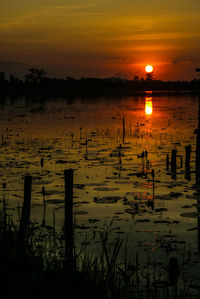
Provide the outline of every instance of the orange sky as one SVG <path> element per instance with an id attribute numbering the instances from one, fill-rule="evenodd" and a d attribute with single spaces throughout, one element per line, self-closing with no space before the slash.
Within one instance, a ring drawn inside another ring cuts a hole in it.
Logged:
<path id="1" fill-rule="evenodd" d="M 200 0 L 194 0 L 133 0 L 31 0 L 0 0 L 0 71 L 12 72 L 18 75 L 26 73 L 28 68 L 32 66 L 43 67 L 48 71 L 48 75 L 53 75 L 61 77 L 71 76 L 75 77 L 88 76 L 100 77 L 115 76 L 130 78 L 136 75 L 145 76 L 144 66 L 151 63 L 154 67 L 155 79 L 192 79 L 197 76 L 194 69 L 200 66 Z"/>

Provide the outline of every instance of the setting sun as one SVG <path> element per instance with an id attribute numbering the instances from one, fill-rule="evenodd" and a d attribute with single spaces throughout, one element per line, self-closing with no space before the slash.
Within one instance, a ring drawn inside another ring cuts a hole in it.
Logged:
<path id="1" fill-rule="evenodd" d="M 148 74 L 149 73 L 153 71 L 153 67 L 151 65 L 147 65 L 145 68 L 145 70 Z"/>

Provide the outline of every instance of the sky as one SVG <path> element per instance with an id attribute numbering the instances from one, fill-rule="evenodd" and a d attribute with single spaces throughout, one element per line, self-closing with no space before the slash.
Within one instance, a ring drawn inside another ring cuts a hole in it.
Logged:
<path id="1" fill-rule="evenodd" d="M 119 77 L 132 79 L 134 76 L 145 77 L 145 65 L 150 64 L 154 67 L 154 78 L 164 80 L 189 80 L 200 77 L 194 70 L 200 66 L 200 0 L 0 0 L 0 72 L 4 71 L 8 75 L 13 73 L 20 77 L 27 73 L 30 67 L 44 68 L 49 76 L 65 77 L 70 76 L 77 78 L 84 77 Z"/>

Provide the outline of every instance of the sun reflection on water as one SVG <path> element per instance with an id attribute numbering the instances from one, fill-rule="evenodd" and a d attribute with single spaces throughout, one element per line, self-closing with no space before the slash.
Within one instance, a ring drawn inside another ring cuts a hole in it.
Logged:
<path id="1" fill-rule="evenodd" d="M 153 112 L 153 110 L 152 97 L 146 97 L 145 100 L 145 114 L 147 115 L 151 115 Z"/>

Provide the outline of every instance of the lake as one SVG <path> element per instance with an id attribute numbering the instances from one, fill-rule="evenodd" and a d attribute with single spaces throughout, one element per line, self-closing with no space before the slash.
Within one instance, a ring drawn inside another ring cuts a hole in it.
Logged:
<path id="1" fill-rule="evenodd" d="M 111 239 L 124 238 L 128 252 L 136 250 L 144 253 L 148 252 L 162 256 L 161 249 L 183 253 L 188 251 L 195 255 L 198 251 L 198 238 L 199 230 L 197 209 L 199 197 L 195 191 L 196 130 L 198 126 L 198 96 L 187 94 L 180 95 L 166 94 L 159 94 L 148 92 L 144 95 L 114 98 L 28 98 L 24 97 L 14 98 L 9 97 L 1 98 L 0 107 L 0 128 L 1 138 L 0 151 L 1 203 L 7 201 L 8 212 L 18 223 L 20 210 L 23 203 L 23 192 L 24 176 L 29 175 L 33 176 L 32 193 L 31 220 L 39 225 L 44 224 L 50 227 L 54 225 L 58 231 L 62 229 L 64 218 L 64 169 L 74 169 L 74 185 L 75 241 L 78 245 L 88 243 L 88 251 L 95 252 L 99 250 L 99 232 L 109 230 Z M 189 168 L 185 166 L 185 148 L 191 144 L 191 154 Z M 171 171 L 171 151 L 176 149 L 176 170 Z M 45 199 L 46 209 L 45 214 L 42 206 Z M 43 166 L 40 164 L 43 157 Z"/>

